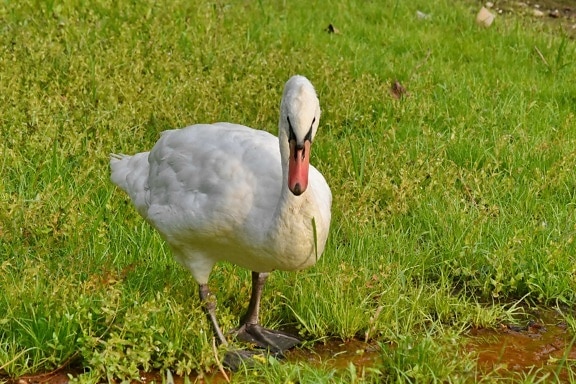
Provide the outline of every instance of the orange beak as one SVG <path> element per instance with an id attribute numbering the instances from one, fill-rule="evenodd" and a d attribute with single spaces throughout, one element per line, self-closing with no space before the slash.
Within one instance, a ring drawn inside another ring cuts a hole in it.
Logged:
<path id="1" fill-rule="evenodd" d="M 290 140 L 290 152 L 288 172 L 288 186 L 290 190 L 294 195 L 299 196 L 306 190 L 308 185 L 309 163 L 310 150 L 311 144 L 309 140 L 304 140 L 304 146 L 297 149 L 295 140 Z"/>

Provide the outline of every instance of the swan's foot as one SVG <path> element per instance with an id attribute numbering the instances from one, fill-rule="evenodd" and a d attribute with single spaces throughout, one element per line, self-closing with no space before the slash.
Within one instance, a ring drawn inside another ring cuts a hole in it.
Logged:
<path id="1" fill-rule="evenodd" d="M 247 368 L 253 367 L 256 361 L 265 359 L 265 354 L 261 351 L 236 350 L 226 351 L 223 361 L 223 366 L 229 369 L 234 372 L 240 370 L 238 369 L 242 366 L 249 367 Z"/>
<path id="2" fill-rule="evenodd" d="M 283 358 L 283 352 L 301 343 L 300 339 L 288 333 L 265 328 L 257 324 L 243 324 L 235 333 L 238 340 L 252 344 L 267 351 L 257 350 L 234 350 L 226 352 L 224 358 L 223 365 L 233 371 L 237 371 L 241 366 L 252 367 L 256 361 L 265 361 L 266 357 L 271 355 L 277 358 Z"/>
<path id="3" fill-rule="evenodd" d="M 243 324 L 236 332 L 236 338 L 242 341 L 254 344 L 257 346 L 268 350 L 274 354 L 281 355 L 283 351 L 290 349 L 303 341 L 288 333 L 280 331 L 268 329 L 263 327 L 258 324 L 251 324 Z"/>

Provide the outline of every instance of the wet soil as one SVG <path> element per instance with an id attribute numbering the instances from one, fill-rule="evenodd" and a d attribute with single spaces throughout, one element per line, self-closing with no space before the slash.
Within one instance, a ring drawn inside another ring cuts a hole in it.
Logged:
<path id="1" fill-rule="evenodd" d="M 286 355 L 287 360 L 293 362 L 304 362 L 313 366 L 326 366 L 336 369 L 346 369 L 351 363 L 359 368 L 375 366 L 381 358 L 381 352 L 379 346 L 375 343 L 368 343 L 358 340 L 351 340 L 346 342 L 339 340 L 329 340 L 325 342 L 316 344 L 311 350 L 303 349 L 296 349 L 289 351 Z"/>
<path id="2" fill-rule="evenodd" d="M 576 361 L 576 336 L 570 333 L 567 325 L 560 314 L 553 310 L 541 310 L 529 313 L 529 317 L 522 325 L 502 324 L 499 329 L 472 329 L 469 334 L 469 341 L 466 347 L 469 351 L 476 353 L 478 357 L 477 362 L 479 376 L 497 373 L 501 376 L 507 377 L 519 373 L 527 373 L 539 370 L 541 375 L 549 374 L 555 372 L 560 379 L 567 382 L 569 377 L 576 377 L 576 366 L 572 365 L 572 373 L 567 372 L 566 361 Z"/>
<path id="3" fill-rule="evenodd" d="M 509 15 L 507 14 L 519 15 L 535 22 L 545 22 L 560 27 L 564 34 L 572 38 L 576 38 L 576 1 L 572 0 L 529 0 L 525 1 L 513 0 L 497 0 L 495 1 L 489 1 L 485 3 L 494 13 L 502 15 Z"/>
<path id="4" fill-rule="evenodd" d="M 471 329 L 464 342 L 466 350 L 477 356 L 477 379 L 487 376 L 506 378 L 537 371 L 540 376 L 555 373 L 561 381 L 567 382 L 576 376 L 576 365 L 566 364 L 566 360 L 576 362 L 576 337 L 571 333 L 561 314 L 554 310 L 527 310 L 527 316 L 516 324 L 502 324 L 496 329 Z M 294 363 L 303 362 L 313 366 L 344 370 L 352 363 L 360 373 L 364 368 L 377 367 L 381 362 L 382 355 L 377 343 L 368 343 L 358 340 L 342 341 L 333 339 L 315 343 L 311 348 L 297 348 L 286 353 L 286 361 Z M 40 375 L 28 376 L 11 381 L 16 384 L 67 384 L 69 380 L 68 375 L 77 375 L 81 371 L 66 368 L 57 371 Z M 193 375 L 188 377 L 190 383 L 226 383 L 233 378 L 233 372 L 215 372 L 209 376 Z M 160 373 L 142 373 L 140 383 L 158 383 L 165 382 Z M 174 384 L 181 384 L 185 382 L 183 377 L 174 376 L 173 380 Z"/>
<path id="5" fill-rule="evenodd" d="M 296 348 L 290 351 L 286 352 L 284 361 L 295 363 L 301 362 L 318 367 L 322 366 L 338 370 L 345 369 L 351 364 L 355 365 L 360 373 L 365 368 L 374 367 L 382 356 L 377 343 L 368 343 L 358 340 L 352 340 L 345 342 L 341 340 L 330 339 L 323 342 L 318 342 L 311 348 Z M 5 378 L 9 384 L 69 384 L 69 375 L 76 376 L 83 372 L 64 367 L 52 372 L 27 376 L 12 380 Z M 222 372 L 217 371 L 208 376 L 196 374 L 188 375 L 189 383 L 201 383 L 220 384 L 227 383 L 233 379 L 234 373 L 226 370 Z M 160 372 L 141 372 L 140 382 L 144 384 L 151 383 L 162 383 L 167 381 Z M 184 384 L 186 381 L 184 377 L 173 375 L 173 384 Z"/>

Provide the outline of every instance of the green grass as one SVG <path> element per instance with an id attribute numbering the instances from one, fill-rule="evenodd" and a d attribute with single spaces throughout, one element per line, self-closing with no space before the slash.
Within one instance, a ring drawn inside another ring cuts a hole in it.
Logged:
<path id="1" fill-rule="evenodd" d="M 474 356 L 463 349 L 463 334 L 473 326 L 492 327 L 521 313 L 521 305 L 576 305 L 576 87 L 576 44 L 549 27 L 509 17 L 498 17 L 492 29 L 481 29 L 473 23 L 478 2 L 416 1 L 272 2 L 212 1 L 128 2 L 64 0 L 60 2 L 28 1 L 0 3 L 0 373 L 4 379 L 54 369 L 66 363 L 87 368 L 80 382 L 137 379 L 139 370 L 210 373 L 217 370 L 209 325 L 203 316 L 192 276 L 174 262 L 167 248 L 109 181 L 108 153 L 131 153 L 150 149 L 161 131 L 200 122 L 231 121 L 275 132 L 281 88 L 292 73 L 305 74 L 317 87 L 323 112 L 319 134 L 313 148 L 313 162 L 326 176 L 334 195 L 332 232 L 324 255 L 316 267 L 297 273 L 274 273 L 265 291 L 263 321 L 270 326 L 292 325 L 307 339 L 367 337 L 383 345 L 382 361 L 372 367 L 344 369 L 271 361 L 233 376 L 239 382 L 461 382 L 475 379 Z M 218 296 L 220 325 L 231 330 L 248 303 L 249 273 L 224 263 L 215 269 L 210 284 Z M 409 93 L 399 101 L 390 96 L 391 81 L 399 80 Z M 538 373 L 516 377 L 518 382 L 536 382 Z M 416 9 L 432 15 L 428 21 L 416 18 Z M 572 334 L 576 329 L 572 314 L 567 315 Z M 331 22 L 341 33 L 324 31 Z M 574 361 L 565 361 L 563 367 L 574 370 Z"/>

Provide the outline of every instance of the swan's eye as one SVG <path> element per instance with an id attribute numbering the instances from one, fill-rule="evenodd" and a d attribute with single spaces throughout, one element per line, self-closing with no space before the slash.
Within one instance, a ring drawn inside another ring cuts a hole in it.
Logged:
<path id="1" fill-rule="evenodd" d="M 289 127 L 289 141 L 293 141 L 292 140 L 296 141 L 296 137 L 291 124 L 289 117 L 287 117 L 287 119 Z"/>
<path id="2" fill-rule="evenodd" d="M 310 128 L 307 134 L 304 139 L 305 141 L 307 140 L 311 142 L 312 140 L 312 134 L 313 126 L 315 122 L 316 118 L 314 117 L 311 124 Z"/>
<path id="3" fill-rule="evenodd" d="M 290 121 L 289 117 L 287 117 L 287 121 L 289 126 L 289 141 L 295 140 L 293 141 L 297 142 L 297 139 Z M 315 118 L 314 116 L 312 123 L 308 132 L 304 138 L 304 141 L 308 141 L 311 142 L 312 140 L 312 134 L 313 126 L 315 122 Z"/>
<path id="4" fill-rule="evenodd" d="M 310 127 L 310 128 L 304 139 L 304 141 L 308 141 L 311 142 L 312 140 L 312 127 Z"/>

